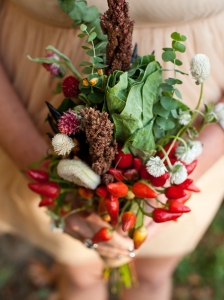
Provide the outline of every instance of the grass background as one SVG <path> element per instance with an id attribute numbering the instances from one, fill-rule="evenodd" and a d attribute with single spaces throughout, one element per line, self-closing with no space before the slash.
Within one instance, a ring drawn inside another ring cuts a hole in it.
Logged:
<path id="1" fill-rule="evenodd" d="M 193 253 L 184 258 L 178 267 L 174 275 L 174 294 L 172 300 L 224 300 L 224 203 L 198 246 Z M 39 300 L 54 299 L 54 286 L 35 287 L 31 282 L 27 269 L 32 260 L 37 260 L 51 267 L 53 260 L 41 251 L 30 245 L 26 242 L 17 237 L 9 235 L 4 235 L 0 237 L 0 300 Z"/>

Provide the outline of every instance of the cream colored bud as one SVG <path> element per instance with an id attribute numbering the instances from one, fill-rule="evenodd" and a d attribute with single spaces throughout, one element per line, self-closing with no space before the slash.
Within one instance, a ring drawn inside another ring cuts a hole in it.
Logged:
<path id="1" fill-rule="evenodd" d="M 89 87 L 88 86 L 90 85 L 88 80 L 87 79 L 88 78 L 83 79 L 82 82 L 83 86 Z"/>
<path id="2" fill-rule="evenodd" d="M 97 72 L 98 75 L 101 76 L 104 74 L 103 71 L 103 69 L 98 69 Z"/>
<path id="3" fill-rule="evenodd" d="M 89 80 L 89 84 L 92 86 L 95 86 L 98 82 L 98 78 L 93 78 Z"/>

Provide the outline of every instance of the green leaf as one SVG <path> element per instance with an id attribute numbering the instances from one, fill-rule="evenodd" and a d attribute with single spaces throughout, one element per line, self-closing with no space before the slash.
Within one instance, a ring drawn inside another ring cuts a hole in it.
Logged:
<path id="1" fill-rule="evenodd" d="M 174 60 L 176 57 L 176 55 L 174 51 L 166 51 L 162 53 L 162 59 L 166 62 Z"/>
<path id="2" fill-rule="evenodd" d="M 68 13 L 68 16 L 73 20 L 83 20 L 83 16 L 85 15 L 87 8 L 86 2 L 84 1 L 76 1 L 73 10 Z M 81 31 L 83 31 L 82 29 Z"/>
<path id="3" fill-rule="evenodd" d="M 171 34 L 171 38 L 176 41 L 181 41 L 179 42 L 183 41 L 182 42 L 186 41 L 187 37 L 186 39 L 186 36 L 179 34 L 181 33 L 174 32 Z"/>
<path id="4" fill-rule="evenodd" d="M 81 24 L 80 26 L 80 30 L 84 32 L 86 31 L 87 27 L 85 24 Z"/>
<path id="5" fill-rule="evenodd" d="M 174 91 L 172 90 L 174 89 L 173 86 L 166 83 L 162 83 L 161 85 L 160 83 L 160 88 L 165 91 L 168 92 Z"/>
<path id="6" fill-rule="evenodd" d="M 85 67 L 82 71 L 83 74 L 91 74 L 92 72 L 92 67 Z"/>
<path id="7" fill-rule="evenodd" d="M 75 20 L 72 24 L 73 27 L 78 27 L 78 24 L 79 26 L 82 22 L 82 20 Z"/>
<path id="8" fill-rule="evenodd" d="M 177 69 L 175 69 L 175 72 L 181 73 L 183 75 L 188 75 L 188 74 L 181 71 Z"/>
<path id="9" fill-rule="evenodd" d="M 173 51 L 173 48 L 171 48 L 165 47 L 167 48 L 162 48 L 162 50 L 167 51 Z"/>
<path id="10" fill-rule="evenodd" d="M 91 6 L 87 8 L 83 17 L 83 21 L 89 23 L 93 21 L 97 18 L 98 18 L 100 13 L 99 12 L 96 6 Z"/>
<path id="11" fill-rule="evenodd" d="M 58 0 L 59 5 L 64 12 L 68 13 L 73 10 L 74 6 L 75 8 L 75 4 L 74 0 Z"/>
<path id="12" fill-rule="evenodd" d="M 167 96 L 163 96 L 163 98 L 162 96 L 160 102 L 163 108 L 169 111 L 170 111 L 177 108 L 178 106 L 178 104 L 176 100 Z"/>
<path id="13" fill-rule="evenodd" d="M 54 94 L 58 94 L 62 92 L 62 84 L 63 83 L 59 82 L 56 87 L 56 88 L 53 92 Z"/>
<path id="14" fill-rule="evenodd" d="M 90 62 L 84 61 L 80 63 L 79 66 L 92 66 L 92 63 Z"/>
<path id="15" fill-rule="evenodd" d="M 169 115 L 170 113 L 171 112 L 165 109 L 161 106 L 160 102 L 158 102 L 153 106 L 153 110 L 154 114 L 156 114 L 162 117 L 167 118 Z"/>
<path id="16" fill-rule="evenodd" d="M 83 34 L 78 34 L 78 37 L 81 38 L 85 37 L 87 34 L 85 33 L 81 33 Z"/>
<path id="17" fill-rule="evenodd" d="M 177 97 L 181 99 L 182 99 L 182 96 L 179 90 L 175 88 L 174 92 Z"/>
<path id="18" fill-rule="evenodd" d="M 104 93 L 97 91 L 94 90 L 94 92 L 92 92 L 89 94 L 88 95 L 88 99 L 93 103 L 98 104 L 103 102 L 104 100 Z"/>
<path id="19" fill-rule="evenodd" d="M 170 85 L 175 85 L 176 83 L 176 79 L 174 78 L 169 78 L 165 80 L 166 83 Z"/>
<path id="20" fill-rule="evenodd" d="M 88 42 L 90 42 L 94 40 L 97 36 L 96 32 L 92 32 L 89 36 L 88 38 Z"/>
<path id="21" fill-rule="evenodd" d="M 94 64 L 98 63 L 103 62 L 103 59 L 100 57 L 92 57 L 91 60 Z"/>
<path id="22" fill-rule="evenodd" d="M 156 120 L 156 124 L 164 130 L 169 130 L 174 128 L 175 127 L 175 123 L 169 119 L 164 118 L 160 117 L 157 117 Z"/>
<path id="23" fill-rule="evenodd" d="M 95 63 L 95 68 L 98 68 L 99 69 L 108 67 L 108 65 L 99 63 L 97 63 L 96 65 Z"/>
<path id="24" fill-rule="evenodd" d="M 74 108 L 75 104 L 70 98 L 64 98 L 64 99 L 58 108 L 57 108 L 60 112 L 64 112 L 68 110 L 69 109 L 70 109 Z"/>
<path id="25" fill-rule="evenodd" d="M 83 49 L 88 50 L 92 48 L 85 46 L 81 46 Z"/>
<path id="26" fill-rule="evenodd" d="M 176 64 L 174 65 L 181 66 L 183 64 L 179 59 L 175 59 L 175 61 L 173 60 L 172 62 Z"/>
<path id="27" fill-rule="evenodd" d="M 183 53 L 186 51 L 186 46 L 183 44 L 179 42 L 175 41 L 173 41 L 172 44 L 173 49 L 175 49 L 175 50 L 180 52 Z"/>

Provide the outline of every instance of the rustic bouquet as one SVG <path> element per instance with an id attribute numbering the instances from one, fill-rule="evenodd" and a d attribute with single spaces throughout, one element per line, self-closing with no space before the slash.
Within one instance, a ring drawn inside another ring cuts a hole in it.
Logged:
<path id="1" fill-rule="evenodd" d="M 143 222 L 145 215 L 159 223 L 178 219 L 183 214 L 191 211 L 185 204 L 193 192 L 199 192 L 192 179 L 188 177 L 197 165 L 197 157 L 202 153 L 202 143 L 196 139 L 200 131 L 209 123 L 217 121 L 213 111 L 213 104 L 204 104 L 204 112 L 199 112 L 203 91 L 203 82 L 209 76 L 210 66 L 208 58 L 202 54 L 195 55 L 190 62 L 191 75 L 202 88 L 196 108 L 192 110 L 181 100 L 181 94 L 177 87 L 183 82 L 176 75 L 187 76 L 178 68 L 183 64 L 176 54 L 184 53 L 186 37 L 176 32 L 171 34 L 171 47 L 163 48 L 162 59 L 172 65 L 171 69 L 163 69 L 153 53 L 138 57 L 137 45 L 132 48 L 132 35 L 134 22 L 130 21 L 128 4 L 124 1 L 108 0 L 109 9 L 101 16 L 95 6 L 87 7 L 85 1 L 59 1 L 59 5 L 74 21 L 74 26 L 80 26 L 81 33 L 77 36 L 85 39 L 86 44 L 82 46 L 86 53 L 90 57 L 89 61 L 80 62 L 84 76 L 80 75 L 67 57 L 52 46 L 48 46 L 46 57 L 30 59 L 35 62 L 40 63 L 54 76 L 62 79 L 54 93 L 62 93 L 64 99 L 57 109 L 47 102 L 49 113 L 47 119 L 54 133 L 48 133 L 52 144 L 51 151 L 39 162 L 48 161 L 48 172 L 42 171 L 36 165 L 26 172 L 37 182 L 29 184 L 30 189 L 42 196 L 39 206 L 48 206 L 47 214 L 52 218 L 53 227 L 63 230 L 65 217 L 81 211 L 96 212 L 105 222 L 105 226 L 91 238 L 93 244 L 107 241 L 113 238 L 113 233 L 119 224 L 132 240 L 137 250 L 147 237 L 147 231 Z M 198 113 L 204 118 L 201 127 L 196 129 L 193 123 Z M 173 77 L 166 78 L 166 72 L 172 70 Z M 70 75 L 65 75 L 65 67 L 70 70 Z"/>

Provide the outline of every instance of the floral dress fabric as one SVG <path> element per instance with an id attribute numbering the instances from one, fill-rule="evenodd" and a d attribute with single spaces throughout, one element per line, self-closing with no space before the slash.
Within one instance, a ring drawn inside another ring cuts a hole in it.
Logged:
<path id="1" fill-rule="evenodd" d="M 78 67 L 80 61 L 86 60 L 85 53 L 81 47 L 83 40 L 77 38 L 78 30 L 70 28 L 72 21 L 61 11 L 56 0 L 0 0 L 0 59 L 13 86 L 37 127 L 44 136 L 48 126 L 44 121 L 47 115 L 46 100 L 56 106 L 61 102 L 61 95 L 56 95 L 52 93 L 57 84 L 57 80 L 51 78 L 44 68 L 28 60 L 26 54 L 32 57 L 39 57 L 45 55 L 45 46 L 52 45 L 71 58 L 74 65 Z M 175 31 L 187 36 L 187 53 L 179 57 L 184 62 L 182 70 L 188 73 L 190 58 L 197 53 L 205 53 L 210 59 L 212 69 L 211 75 L 205 84 L 204 98 L 208 101 L 218 102 L 223 94 L 224 82 L 224 50 L 223 46 L 224 36 L 224 0 L 185 0 L 181 1 L 175 0 L 129 0 L 131 16 L 135 21 L 133 44 L 137 42 L 140 56 L 155 51 L 156 56 L 160 62 L 162 47 L 169 47 L 171 41 L 170 34 Z M 20 234 L 38 246 L 43 248 L 60 261 L 72 263 L 80 263 L 93 259 L 97 255 L 94 251 L 86 249 L 80 242 L 64 234 L 55 234 L 49 230 L 49 219 L 42 208 L 38 208 L 39 197 L 28 189 L 26 179 L 0 147 L 0 229 L 5 230 L 11 230 Z M 187 253 L 195 247 L 214 216 L 220 205 L 224 194 L 224 156 L 198 180 L 197 185 L 203 192 L 193 196 L 189 202 L 192 212 L 185 215 L 176 222 L 171 222 L 150 240 L 143 245 L 138 254 L 144 256 L 162 256 L 177 255 Z M 199 89 L 190 76 L 181 77 L 184 82 L 180 89 L 184 100 L 190 107 L 194 107 L 198 99 Z M 90 0 L 87 5 L 96 5 L 103 13 L 107 8 L 107 0 Z M 211 187 L 211 178 L 213 182 Z"/>

